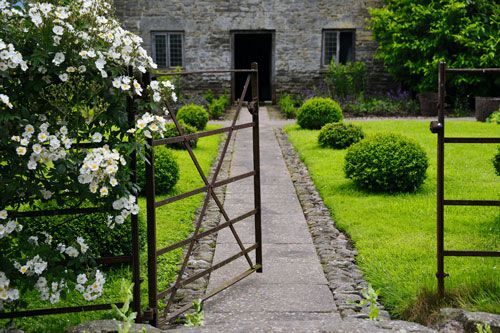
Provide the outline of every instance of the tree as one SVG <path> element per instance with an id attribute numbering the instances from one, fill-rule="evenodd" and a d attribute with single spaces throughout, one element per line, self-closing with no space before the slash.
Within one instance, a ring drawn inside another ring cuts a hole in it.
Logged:
<path id="1" fill-rule="evenodd" d="M 461 68 L 476 67 L 474 68 L 500 67 L 499 47 L 500 37 L 500 6 L 496 1 L 486 0 L 387 0 L 385 7 L 378 9 L 371 9 L 371 27 L 379 46 L 376 57 L 383 60 L 388 70 L 397 79 L 413 90 L 420 91 L 435 91 L 437 86 L 437 70 L 439 61 L 445 61 L 449 67 Z M 494 80 L 486 80 L 487 84 L 477 85 L 479 78 L 456 76 L 451 79 L 451 85 L 457 87 L 461 84 L 468 86 L 473 83 L 480 87 L 483 94 L 496 88 Z"/>

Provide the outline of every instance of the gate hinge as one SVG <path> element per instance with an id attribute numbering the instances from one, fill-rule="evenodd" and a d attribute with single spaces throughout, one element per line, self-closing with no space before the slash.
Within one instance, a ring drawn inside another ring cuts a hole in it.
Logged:
<path id="1" fill-rule="evenodd" d="M 154 319 L 155 315 L 155 314 L 157 311 L 156 309 L 150 308 L 149 307 L 145 310 L 144 311 L 142 317 L 142 319 L 147 320 L 149 321 Z"/>
<path id="2" fill-rule="evenodd" d="M 253 115 L 257 113 L 258 111 L 257 106 L 257 102 L 253 101 L 248 104 L 248 108 L 249 112 Z"/>
<path id="3" fill-rule="evenodd" d="M 441 273 L 436 273 L 436 277 L 439 278 L 445 278 L 449 276 L 449 275 L 448 273 L 444 273 L 440 274 Z"/>

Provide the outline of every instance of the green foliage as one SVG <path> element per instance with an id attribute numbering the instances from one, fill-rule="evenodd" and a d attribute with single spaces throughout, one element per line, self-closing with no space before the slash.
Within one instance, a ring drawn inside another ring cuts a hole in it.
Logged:
<path id="1" fill-rule="evenodd" d="M 194 104 L 189 104 L 180 108 L 177 112 L 176 116 L 178 120 L 183 122 L 194 127 L 198 130 L 202 130 L 206 127 L 208 120 L 208 113 L 204 107 Z"/>
<path id="2" fill-rule="evenodd" d="M 500 124 L 500 110 L 498 110 L 489 115 L 487 119 L 486 118 L 486 122 L 490 123 L 499 124 Z"/>
<path id="3" fill-rule="evenodd" d="M 349 62 L 346 64 L 335 64 L 335 60 L 333 58 L 329 65 L 327 74 L 325 79 L 331 93 L 334 98 L 338 98 L 345 99 L 350 96 L 359 97 L 357 96 L 362 96 L 365 90 L 366 80 L 366 70 L 364 62 Z"/>
<path id="4" fill-rule="evenodd" d="M 394 116 L 415 115 L 419 114 L 419 105 L 415 100 L 409 99 L 402 99 L 396 100 L 388 98 L 371 98 L 369 99 L 362 99 L 355 102 L 348 102 L 344 107 L 344 113 L 357 117 L 372 116 Z"/>
<path id="5" fill-rule="evenodd" d="M 117 325 L 118 333 L 129 333 L 132 326 L 137 316 L 137 313 L 130 311 L 130 304 L 133 299 L 133 288 L 134 284 L 127 281 L 128 280 L 123 279 L 122 281 L 120 294 L 121 294 L 123 305 L 121 309 L 114 304 L 112 304 L 112 308 L 115 315 L 120 322 Z"/>
<path id="6" fill-rule="evenodd" d="M 297 110 L 300 105 L 300 100 L 289 94 L 285 94 L 279 97 L 278 104 L 281 110 L 287 119 L 291 119 L 295 118 L 297 114 Z"/>
<path id="7" fill-rule="evenodd" d="M 155 190 L 157 194 L 166 194 L 170 192 L 179 180 L 179 165 L 169 149 L 164 147 L 159 147 L 155 149 L 155 159 L 154 163 L 155 169 Z M 144 159 L 139 159 L 137 165 L 137 183 L 143 193 L 144 193 L 146 184 L 145 167 L 145 163 Z"/>
<path id="8" fill-rule="evenodd" d="M 358 186 L 372 191 L 391 192 L 414 192 L 421 186 L 426 177 L 426 172 L 428 165 L 428 159 L 426 154 L 422 147 L 412 140 L 398 134 L 379 134 L 351 146 L 346 154 L 344 168 L 346 177 L 352 179 Z"/>
<path id="9" fill-rule="evenodd" d="M 205 92 L 202 96 L 209 104 L 212 103 L 215 98 L 215 96 L 212 90 L 210 88 L 209 90 Z"/>
<path id="10" fill-rule="evenodd" d="M 329 123 L 322 127 L 320 132 L 318 136 L 318 142 L 320 146 L 325 147 L 329 147 L 337 149 L 344 149 L 361 140 L 364 138 L 364 134 L 360 126 L 355 125 L 351 124 L 339 123 Z"/>
<path id="11" fill-rule="evenodd" d="M 480 68 L 493 67 L 500 67 L 499 47 L 500 31 L 500 8 L 495 1 L 487 0 L 417 0 L 388 0 L 383 8 L 369 10 L 372 16 L 371 25 L 375 38 L 379 44 L 377 55 L 379 59 L 383 60 L 389 72 L 412 89 L 420 91 L 435 91 L 437 86 L 437 69 L 439 61 L 445 61 L 449 67 L 459 68 L 474 67 Z M 493 80 L 479 79 L 475 77 L 457 75 L 449 78 L 451 86 L 476 83 L 482 80 L 482 84 L 476 86 L 484 92 L 477 95 L 487 96 L 486 90 L 495 91 Z"/>
<path id="12" fill-rule="evenodd" d="M 477 333 L 492 333 L 492 330 L 490 325 L 488 324 L 482 325 L 484 324 L 478 323 L 477 322 L 476 327 Z"/>
<path id="13" fill-rule="evenodd" d="M 129 217 L 122 225 L 117 225 L 111 230 L 107 224 L 107 213 L 97 213 L 95 214 L 87 214 L 45 217 L 29 218 L 25 218 L 19 221 L 24 224 L 24 229 L 31 235 L 35 235 L 44 240 L 42 233 L 47 233 L 53 236 L 52 243 L 57 244 L 61 243 L 66 244 L 72 244 L 78 236 L 82 237 L 89 247 L 89 249 L 95 257 L 130 255 L 132 252 L 132 243 L 131 222 Z M 145 243 L 146 226 L 144 218 L 139 218 L 139 229 L 140 235 L 141 249 Z M 42 209 L 57 209 L 57 207 L 42 205 Z"/>
<path id="14" fill-rule="evenodd" d="M 499 145 L 498 150 L 493 160 L 493 164 L 497 175 L 500 176 L 500 147 Z"/>
<path id="15" fill-rule="evenodd" d="M 208 111 L 211 119 L 219 119 L 224 113 L 226 109 L 230 104 L 229 98 L 227 95 L 223 95 L 218 98 L 215 98 L 212 96 L 211 100 L 207 99 L 209 103 L 208 107 Z"/>
<path id="16" fill-rule="evenodd" d="M 342 110 L 339 104 L 331 99 L 318 97 L 314 97 L 304 102 L 302 106 L 299 109 L 297 115 L 297 122 L 303 129 L 320 129 L 324 125 L 328 123 L 340 122 L 343 119 Z"/>
<path id="17" fill-rule="evenodd" d="M 176 137 L 180 135 L 178 130 L 173 122 L 165 123 L 165 132 L 164 136 L 167 138 Z M 197 132 L 196 128 L 192 126 L 187 124 L 183 121 L 179 121 L 179 125 L 180 125 L 182 129 L 184 134 L 192 134 Z M 186 148 L 183 142 L 179 142 L 177 143 L 169 144 L 170 148 L 185 150 Z M 189 140 L 190 145 L 192 148 L 196 148 L 198 139 Z"/>
<path id="18" fill-rule="evenodd" d="M 204 324 L 204 318 L 203 305 L 201 300 L 198 300 L 193 302 L 194 313 L 187 313 L 185 316 L 185 326 L 190 327 L 194 327 L 203 326 Z"/>
<path id="19" fill-rule="evenodd" d="M 377 320 L 379 316 L 379 312 L 380 312 L 377 301 L 380 293 L 380 290 L 374 290 L 371 284 L 368 284 L 368 285 L 367 289 L 362 289 L 361 293 L 364 299 L 360 301 L 359 301 L 358 305 L 362 307 L 366 305 L 369 305 L 370 313 L 369 311 L 369 316 L 370 320 Z"/>

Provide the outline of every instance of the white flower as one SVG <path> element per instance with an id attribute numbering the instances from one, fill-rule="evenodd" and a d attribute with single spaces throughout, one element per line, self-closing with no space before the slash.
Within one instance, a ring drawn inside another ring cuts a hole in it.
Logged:
<path id="1" fill-rule="evenodd" d="M 13 105 L 11 104 L 8 96 L 3 94 L 0 94 L 0 101 L 6 105 L 11 109 L 13 108 Z"/>
<path id="2" fill-rule="evenodd" d="M 7 219 L 8 215 L 7 211 L 5 210 L 0 210 L 0 220 L 2 220 Z"/>
<path id="3" fill-rule="evenodd" d="M 69 256 L 72 257 L 77 257 L 79 254 L 78 250 L 72 246 L 68 246 L 68 248 L 67 246 L 64 252 Z"/>
<path id="4" fill-rule="evenodd" d="M 105 59 L 103 58 L 99 58 L 99 59 L 95 61 L 95 64 L 97 69 L 102 71 L 103 70 L 106 63 Z"/>
<path id="5" fill-rule="evenodd" d="M 82 284 L 78 284 L 75 286 L 75 290 L 76 290 L 81 293 L 83 293 L 85 289 L 83 285 Z"/>
<path id="6" fill-rule="evenodd" d="M 100 143 L 102 141 L 102 137 L 103 137 L 101 133 L 97 132 L 92 135 L 92 142 L 96 143 Z"/>
<path id="7" fill-rule="evenodd" d="M 16 150 L 17 154 L 21 156 L 25 155 L 27 151 L 26 147 L 20 146 L 21 147 L 17 147 Z"/>
<path id="8" fill-rule="evenodd" d="M 77 280 L 76 280 L 78 284 L 85 284 L 88 280 L 86 275 L 82 273 L 77 276 Z"/>
<path id="9" fill-rule="evenodd" d="M 28 169 L 31 170 L 36 170 L 37 166 L 37 162 L 35 160 L 31 159 L 30 159 L 27 165 Z"/>
<path id="10" fill-rule="evenodd" d="M 86 66 L 82 65 L 78 67 L 78 71 L 81 73 L 87 72 L 86 71 Z"/>
<path id="11" fill-rule="evenodd" d="M 47 200 L 51 198 L 53 194 L 54 193 L 48 190 L 43 189 L 41 190 L 40 191 L 44 199 Z"/>
<path id="12" fill-rule="evenodd" d="M 40 132 L 42 133 L 39 133 L 37 137 L 40 142 L 45 142 L 48 138 L 48 133 L 44 132 Z"/>
<path id="13" fill-rule="evenodd" d="M 68 81 L 69 77 L 67 73 L 64 73 L 59 75 L 59 79 L 63 82 L 64 82 Z"/>
<path id="14" fill-rule="evenodd" d="M 158 92 L 154 92 L 153 95 L 153 101 L 156 102 L 160 102 L 161 98 L 160 94 Z"/>
<path id="15" fill-rule="evenodd" d="M 52 61 L 57 67 L 65 61 L 65 57 L 64 53 L 60 52 L 59 52 L 57 53 L 56 53 L 53 60 Z"/>
<path id="16" fill-rule="evenodd" d="M 88 246 L 85 242 L 83 238 L 81 237 L 77 237 L 77 242 L 80 246 L 81 249 L 81 253 L 86 253 L 89 247 Z"/>
<path id="17" fill-rule="evenodd" d="M 64 32 L 64 31 L 63 27 L 56 25 L 55 25 L 52 30 L 54 34 L 59 35 L 57 36 L 62 36 Z"/>

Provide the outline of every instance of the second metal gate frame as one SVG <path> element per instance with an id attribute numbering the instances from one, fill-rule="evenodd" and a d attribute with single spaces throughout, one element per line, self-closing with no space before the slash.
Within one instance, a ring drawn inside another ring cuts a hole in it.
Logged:
<path id="1" fill-rule="evenodd" d="M 432 121 L 430 125 L 431 132 L 437 134 L 437 271 L 436 275 L 438 283 L 438 293 L 439 297 L 443 297 L 445 288 L 443 279 L 449 275 L 444 272 L 444 260 L 445 256 L 476 257 L 500 257 L 500 251 L 481 251 L 459 250 L 445 250 L 444 245 L 444 206 L 496 206 L 500 207 L 500 200 L 446 200 L 444 194 L 444 155 L 445 143 L 476 144 L 491 144 L 500 143 L 500 137 L 494 138 L 454 137 L 445 137 L 445 109 L 446 87 L 446 74 L 484 74 L 489 73 L 500 74 L 500 68 L 493 68 L 477 69 L 473 68 L 463 69 L 447 69 L 445 63 L 441 62 L 439 65 L 438 82 L 438 121 Z"/>
<path id="2" fill-rule="evenodd" d="M 168 297 L 165 314 L 173 304 L 176 293 L 182 287 L 244 256 L 249 264 L 249 269 L 234 277 L 204 296 L 202 302 L 255 272 L 262 272 L 261 200 L 260 185 L 259 117 L 258 74 L 258 64 L 253 62 L 250 70 L 230 70 L 194 72 L 166 73 L 168 75 L 219 74 L 228 73 L 244 73 L 248 74 L 231 126 L 223 128 L 192 134 L 185 134 L 174 113 L 171 113 L 171 117 L 180 136 L 158 140 L 149 139 L 146 154 L 146 164 L 147 231 L 148 249 L 148 295 L 149 305 L 143 316 L 154 326 L 168 322 L 190 309 L 192 305 L 187 305 L 174 312 L 160 322 L 158 314 L 158 301 Z M 154 148 L 175 143 L 183 143 L 205 185 L 197 189 L 159 201 L 155 200 L 155 181 Z M 192 236 L 184 240 L 157 250 L 156 227 L 156 209 L 171 203 L 206 191 L 202 207 L 197 219 Z M 186 278 L 183 276 L 195 243 L 201 238 L 229 227 L 240 249 L 238 253 L 192 276 Z M 218 181 L 218 177 L 234 131 L 252 127 L 253 143 L 253 171 Z M 231 219 L 213 189 L 250 177 L 254 177 L 254 209 L 238 217 Z M 201 167 L 191 147 L 190 140 L 223 133 L 228 133 L 218 162 L 215 168 L 212 179 L 208 179 Z M 187 249 L 182 264 L 174 285 L 158 293 L 158 286 L 157 257 L 186 245 Z M 245 248 L 233 225 L 251 216 L 255 217 L 255 243 Z M 206 212 L 210 198 L 214 200 L 225 221 L 214 228 L 201 232 L 201 224 Z M 252 115 L 252 122 L 236 125 L 248 89 L 251 84 L 252 99 L 247 108 Z M 256 250 L 255 263 L 250 259 L 249 252 Z"/>

